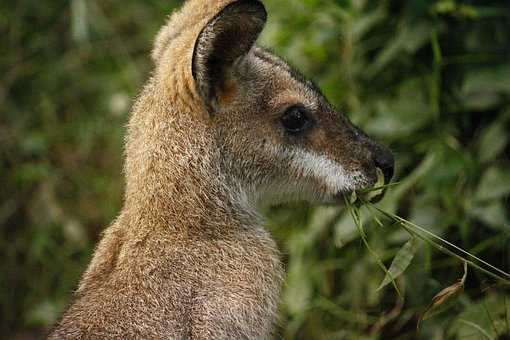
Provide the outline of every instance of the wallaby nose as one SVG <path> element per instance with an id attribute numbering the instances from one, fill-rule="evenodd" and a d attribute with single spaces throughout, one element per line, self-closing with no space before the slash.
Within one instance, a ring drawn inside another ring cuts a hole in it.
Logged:
<path id="1" fill-rule="evenodd" d="M 393 154 L 390 151 L 386 150 L 380 150 L 375 156 L 375 165 L 379 168 L 380 168 L 383 173 L 385 181 L 386 184 L 390 182 L 394 174 L 394 163 L 395 163 Z"/>

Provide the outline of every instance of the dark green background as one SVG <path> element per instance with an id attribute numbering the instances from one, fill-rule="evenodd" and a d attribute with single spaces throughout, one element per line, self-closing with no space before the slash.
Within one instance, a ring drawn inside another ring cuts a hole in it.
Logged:
<path id="1" fill-rule="evenodd" d="M 341 108 L 362 128 L 391 147 L 397 157 L 397 186 L 391 189 L 380 207 L 412 220 L 504 269 L 509 271 L 510 115 L 510 9 L 508 1 L 467 1 L 266 0 L 270 20 L 259 43 L 276 51 L 318 83 L 333 103 Z M 152 69 L 149 53 L 154 35 L 178 1 L 6 0 L 0 2 L 0 337 L 26 339 L 41 337 L 59 316 L 86 265 L 101 232 L 118 213 L 122 200 L 122 145 L 130 104 Z M 405 302 L 401 307 L 392 286 L 376 291 L 384 275 L 361 242 L 352 222 L 340 208 L 297 206 L 271 209 L 269 226 L 280 244 L 289 273 L 283 293 L 282 317 L 277 334 L 288 339 L 509 339 L 510 301 L 507 305 L 508 288 L 475 271 L 469 271 L 465 292 L 445 305 L 443 311 L 422 323 L 420 335 L 416 334 L 416 320 L 437 292 L 462 276 L 462 264 L 421 243 L 410 269 L 398 280 L 404 291 Z M 367 222 L 368 237 L 372 247 L 388 263 L 408 237 L 398 226 L 387 224 L 384 229 Z"/>

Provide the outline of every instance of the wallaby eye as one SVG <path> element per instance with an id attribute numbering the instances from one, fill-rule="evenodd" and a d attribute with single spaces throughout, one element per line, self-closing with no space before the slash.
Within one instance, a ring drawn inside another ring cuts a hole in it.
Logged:
<path id="1" fill-rule="evenodd" d="M 297 106 L 292 106 L 287 109 L 284 113 L 281 118 L 281 123 L 287 132 L 294 134 L 300 133 L 309 128 L 312 122 L 307 111 L 304 107 L 296 105 Z"/>

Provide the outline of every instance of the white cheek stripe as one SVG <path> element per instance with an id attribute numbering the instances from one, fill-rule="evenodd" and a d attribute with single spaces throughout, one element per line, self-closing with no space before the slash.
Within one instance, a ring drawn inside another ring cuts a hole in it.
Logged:
<path id="1" fill-rule="evenodd" d="M 295 155 L 292 159 L 292 164 L 294 167 L 303 171 L 305 176 L 312 176 L 318 179 L 330 189 L 334 191 L 340 191 L 349 190 L 353 188 L 355 184 L 352 177 L 341 165 L 332 161 L 325 156 L 316 154 L 302 150 L 293 151 Z"/>
<path id="2" fill-rule="evenodd" d="M 296 172 L 297 177 L 305 178 L 312 178 L 323 184 L 331 194 L 335 194 L 339 192 L 352 190 L 357 188 L 362 181 L 364 177 L 361 171 L 348 171 L 338 163 L 331 160 L 323 155 L 301 149 L 290 149 L 286 148 L 279 151 L 280 156 L 288 160 L 290 165 Z"/>

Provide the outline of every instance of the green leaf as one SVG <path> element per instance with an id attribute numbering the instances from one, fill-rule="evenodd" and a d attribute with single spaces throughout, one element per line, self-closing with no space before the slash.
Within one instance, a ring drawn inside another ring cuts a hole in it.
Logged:
<path id="1" fill-rule="evenodd" d="M 475 69 L 466 74 L 461 90 L 461 97 L 466 108 L 474 110 L 487 110 L 500 104 L 503 98 L 502 94 L 506 94 L 510 93 L 510 67 L 506 65 L 502 66 L 483 69 Z"/>
<path id="2" fill-rule="evenodd" d="M 408 135 L 424 126 L 433 119 L 433 114 L 430 108 L 430 105 L 427 99 L 427 93 L 426 84 L 423 78 L 413 78 L 403 82 L 398 86 L 396 95 L 379 100 L 375 103 L 376 115 L 366 123 L 365 128 L 368 132 L 377 136 L 392 138 L 402 137 Z"/>
<path id="3" fill-rule="evenodd" d="M 506 210 L 502 201 L 500 200 L 491 201 L 489 204 L 482 204 L 474 207 L 467 212 L 474 217 L 483 222 L 489 226 L 497 230 L 508 230 L 509 228 L 508 221 L 506 217 Z"/>
<path id="4" fill-rule="evenodd" d="M 416 251 L 416 241 L 414 237 L 405 243 L 397 253 L 392 262 L 385 277 L 377 289 L 378 291 L 393 281 L 402 274 L 403 274 L 410 264 L 415 255 Z"/>
<path id="5" fill-rule="evenodd" d="M 485 294 L 478 299 L 467 304 L 463 307 L 460 314 L 456 316 L 457 322 L 451 322 L 447 331 L 446 339 L 482 339 L 487 338 L 486 334 L 498 338 L 498 334 L 502 336 L 506 330 L 510 329 L 506 320 L 508 312 L 505 305 L 508 297 L 504 290 L 500 292 L 496 290 L 491 289 L 489 294 Z M 502 333 L 494 331 L 495 326 Z"/>
<path id="6" fill-rule="evenodd" d="M 498 120 L 483 130 L 480 136 L 479 141 L 478 150 L 479 158 L 481 162 L 485 162 L 490 161 L 497 157 L 504 149 L 508 142 L 509 137 L 505 127 L 505 123 Z"/>
<path id="7" fill-rule="evenodd" d="M 455 1 L 451 0 L 442 0 L 433 5 L 431 9 L 434 13 L 443 14 L 447 13 L 451 13 L 455 11 L 456 7 Z"/>
<path id="8" fill-rule="evenodd" d="M 390 63 L 402 57 L 402 53 L 412 54 L 427 43 L 433 28 L 432 26 L 425 22 L 412 22 L 414 23 L 404 25 L 393 39 L 388 42 L 384 49 L 380 52 L 375 61 L 368 69 L 367 73 L 371 76 L 374 76 Z"/>
<path id="9" fill-rule="evenodd" d="M 500 198 L 510 193 L 510 171 L 495 166 L 490 168 L 485 171 L 475 194 L 475 199 L 479 201 L 486 201 Z"/>
<path id="10" fill-rule="evenodd" d="M 459 319 L 459 323 L 460 322 L 469 326 L 475 329 L 487 339 L 490 340 L 494 340 L 495 338 L 490 335 L 487 331 L 482 328 L 482 327 L 475 323 L 467 320 Z"/>
<path id="11" fill-rule="evenodd" d="M 503 65 L 505 66 L 494 67 L 483 69 L 473 70 L 467 74 L 462 87 L 462 92 L 465 94 L 472 94 L 478 92 L 495 92 L 510 93 L 510 65 Z"/>

